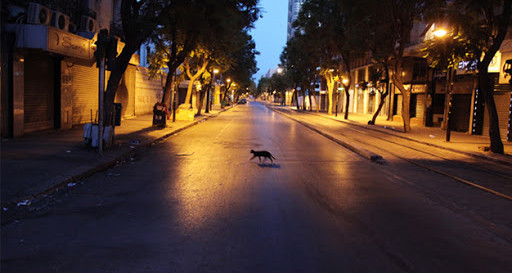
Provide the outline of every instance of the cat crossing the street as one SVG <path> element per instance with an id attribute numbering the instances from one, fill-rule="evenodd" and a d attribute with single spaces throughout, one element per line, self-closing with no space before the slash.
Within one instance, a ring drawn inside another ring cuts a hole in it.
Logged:
<path id="1" fill-rule="evenodd" d="M 258 158 L 261 164 L 261 158 L 262 156 L 264 160 L 268 158 L 273 164 L 273 159 L 275 159 L 270 152 L 266 151 L 255 151 L 251 149 L 250 153 L 254 154 L 253 155 L 253 156 L 250 160 L 254 159 L 255 157 L 259 157 Z"/>

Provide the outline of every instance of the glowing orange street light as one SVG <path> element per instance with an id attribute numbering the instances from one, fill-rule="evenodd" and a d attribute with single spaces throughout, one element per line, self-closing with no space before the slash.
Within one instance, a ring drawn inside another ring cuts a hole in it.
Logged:
<path id="1" fill-rule="evenodd" d="M 446 30 L 441 28 L 442 29 L 438 29 L 433 32 L 433 34 L 437 37 L 442 37 L 446 35 L 447 33 L 447 31 Z"/>

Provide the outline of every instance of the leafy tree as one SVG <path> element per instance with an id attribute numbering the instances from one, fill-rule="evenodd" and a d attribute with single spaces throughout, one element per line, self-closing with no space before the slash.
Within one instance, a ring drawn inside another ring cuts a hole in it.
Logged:
<path id="1" fill-rule="evenodd" d="M 252 77 L 258 70 L 256 63 L 255 56 L 260 53 L 255 50 L 255 45 L 251 35 L 248 34 L 246 30 L 244 30 L 234 38 L 228 41 L 230 50 L 226 56 L 226 62 L 229 66 L 224 65 L 224 69 L 221 70 L 225 78 L 228 78 L 232 80 L 227 84 L 225 91 L 231 87 L 233 83 L 236 83 L 237 88 L 242 92 L 251 86 L 253 83 Z M 223 99 L 226 97 L 224 93 Z"/>
<path id="2" fill-rule="evenodd" d="M 500 47 L 507 34 L 511 19 L 512 0 L 455 0 L 446 3 L 430 15 L 431 20 L 439 20 L 449 25 L 450 35 L 444 39 L 443 43 L 432 42 L 427 45 L 426 49 L 433 66 L 451 66 L 461 58 L 477 62 L 479 89 L 485 101 L 485 105 L 489 114 L 489 131 L 491 151 L 502 155 L 504 151 L 499 128 L 499 122 L 493 95 L 493 85 L 488 70 L 489 65 Z"/>
<path id="3" fill-rule="evenodd" d="M 344 87 L 346 99 L 345 113 L 344 118 L 348 120 L 348 112 L 350 97 L 349 89 L 352 83 L 351 69 L 352 59 L 358 58 L 366 52 L 365 44 L 367 26 L 367 18 L 362 15 L 368 7 L 357 0 L 312 0 L 304 3 L 295 25 L 298 32 L 305 33 L 305 36 L 310 36 L 314 42 L 318 42 L 316 47 L 317 51 L 315 55 L 318 59 L 318 65 L 320 68 L 320 73 L 327 79 L 329 94 L 329 113 L 332 113 L 334 86 L 340 75 L 344 79 L 341 83 Z"/>
<path id="4" fill-rule="evenodd" d="M 259 96 L 263 93 L 271 91 L 270 90 L 270 78 L 262 77 L 259 81 L 256 90 L 256 95 Z"/>
<path id="5" fill-rule="evenodd" d="M 186 74 L 190 80 L 188 85 L 186 97 L 185 102 L 180 108 L 187 109 L 191 108 L 190 101 L 192 94 L 193 87 L 197 79 L 205 72 L 209 62 L 210 54 L 206 49 L 198 48 L 192 52 L 185 60 L 184 64 L 183 64 Z"/>
<path id="6" fill-rule="evenodd" d="M 369 81 L 372 85 L 380 94 L 380 98 L 379 105 L 368 124 L 372 125 L 375 124 L 377 118 L 384 105 L 386 98 L 390 92 L 390 87 L 389 83 L 390 79 L 390 70 L 392 63 L 395 43 L 395 39 L 389 39 L 395 35 L 389 32 L 394 29 L 389 25 L 393 23 L 386 16 L 382 16 L 382 6 L 379 4 L 369 4 L 369 0 L 365 0 L 368 8 L 365 14 L 368 19 L 367 23 L 368 29 L 366 41 L 368 51 L 370 54 L 373 65 Z"/>
<path id="7" fill-rule="evenodd" d="M 228 60 L 228 52 L 234 50 L 229 43 L 241 33 L 252 26 L 258 15 L 257 0 L 201 0 L 195 1 L 179 0 L 182 2 L 176 2 L 175 8 L 170 10 L 168 19 L 161 25 L 152 40 L 157 46 L 157 53 L 153 54 L 154 59 L 150 68 L 154 74 L 161 70 L 163 60 L 168 60 L 166 65 L 170 73 L 168 74 L 162 102 L 166 100 L 166 94 L 170 92 L 172 84 L 172 73 L 189 58 L 201 57 L 195 60 L 187 60 L 188 65 L 200 63 L 199 68 L 205 67 L 205 69 L 196 69 L 199 74 L 195 74 L 191 84 L 205 72 L 208 64 L 214 60 L 218 63 Z M 186 97 L 191 97 L 190 89 Z M 231 64 L 223 64 L 228 66 Z"/>
<path id="8" fill-rule="evenodd" d="M 104 99 L 105 125 L 111 125 L 115 95 L 120 82 L 125 71 L 132 56 L 148 38 L 155 29 L 159 23 L 167 14 L 173 1 L 153 0 L 123 0 L 121 4 L 121 16 L 123 37 L 121 37 L 125 45 L 121 53 L 116 57 L 110 66 L 112 70 L 108 81 Z"/>
<path id="9" fill-rule="evenodd" d="M 411 90 L 405 88 L 402 79 L 402 73 L 404 69 L 404 53 L 410 42 L 410 35 L 415 21 L 423 15 L 425 11 L 429 9 L 428 7 L 436 4 L 436 0 L 431 1 L 425 0 L 383 0 L 378 3 L 381 13 L 389 15 L 388 19 L 390 23 L 383 25 L 387 28 L 380 29 L 389 35 L 390 43 L 388 45 L 392 46 L 392 53 L 391 66 L 392 70 L 391 77 L 395 86 L 399 89 L 402 95 L 402 115 L 404 132 L 410 132 L 410 102 Z"/>
<path id="10" fill-rule="evenodd" d="M 287 90 L 288 88 L 289 90 L 289 80 L 286 73 L 281 72 L 279 73 L 274 73 L 270 79 L 270 83 L 271 89 L 278 93 L 281 100 L 281 105 L 285 105 L 285 94 Z"/>
<path id="11" fill-rule="evenodd" d="M 338 79 L 337 69 L 342 60 L 340 54 L 340 39 L 343 38 L 344 20 L 341 9 L 340 1 L 326 0 L 313 0 L 303 3 L 302 10 L 295 25 L 316 43 L 313 49 L 317 51 L 315 55 L 318 59 L 320 70 L 320 74 L 327 80 L 329 108 L 327 113 L 332 115 L 334 87 L 335 83 Z"/>
<path id="12" fill-rule="evenodd" d="M 294 37 L 288 41 L 281 55 L 281 62 L 286 70 L 290 80 L 294 82 L 295 89 L 300 86 L 303 99 L 303 110 L 306 110 L 306 105 L 305 100 L 307 91 L 311 102 L 311 94 L 314 93 L 314 81 L 315 83 L 317 73 L 316 68 L 318 65 L 318 59 L 316 56 L 316 50 L 312 47 L 310 42 L 311 40 L 307 34 L 301 34 L 300 31 L 295 33 Z M 311 103 L 310 105 L 310 111 L 312 110 Z"/>

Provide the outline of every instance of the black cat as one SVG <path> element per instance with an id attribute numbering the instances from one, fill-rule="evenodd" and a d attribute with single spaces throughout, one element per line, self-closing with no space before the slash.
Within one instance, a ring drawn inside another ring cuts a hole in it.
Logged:
<path id="1" fill-rule="evenodd" d="M 255 159 L 253 158 L 258 157 L 261 164 L 261 157 L 270 159 L 273 164 L 273 159 L 275 159 L 271 154 L 270 152 L 266 151 L 257 151 L 251 150 L 250 153 L 253 153 L 253 157 L 249 160 Z"/>

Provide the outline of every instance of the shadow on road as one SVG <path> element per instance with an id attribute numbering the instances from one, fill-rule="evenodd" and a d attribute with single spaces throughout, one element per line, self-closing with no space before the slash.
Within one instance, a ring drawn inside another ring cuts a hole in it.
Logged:
<path id="1" fill-rule="evenodd" d="M 268 163 L 257 163 L 258 166 L 262 168 L 271 168 L 280 169 L 280 164 Z"/>

